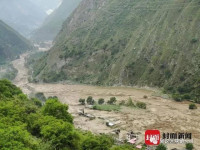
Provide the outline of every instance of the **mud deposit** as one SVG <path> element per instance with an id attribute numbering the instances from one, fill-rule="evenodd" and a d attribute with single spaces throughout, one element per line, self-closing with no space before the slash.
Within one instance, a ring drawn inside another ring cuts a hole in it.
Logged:
<path id="1" fill-rule="evenodd" d="M 200 104 L 197 110 L 189 110 L 188 107 L 189 102 L 185 102 L 179 103 L 174 101 L 152 96 L 153 91 L 149 90 L 131 88 L 121 87 L 99 87 L 83 85 L 57 84 L 37 84 L 29 83 L 27 79 L 28 77 L 28 72 L 24 65 L 25 61 L 25 57 L 29 54 L 24 54 L 18 59 L 13 62 L 14 67 L 18 70 L 18 75 L 15 80 L 15 84 L 19 86 L 26 94 L 30 94 L 33 91 L 43 92 L 47 96 L 58 96 L 61 101 L 69 105 L 69 111 L 73 114 L 74 118 L 74 123 L 76 127 L 84 130 L 88 130 L 97 133 L 109 133 L 115 129 L 121 129 L 120 138 L 124 138 L 127 132 L 131 130 L 139 134 L 139 141 L 144 141 L 144 134 L 146 129 L 157 129 L 163 132 L 189 132 L 193 133 L 194 144 L 196 149 L 199 150 L 200 148 Z M 87 118 L 78 115 L 78 110 L 84 107 L 80 106 L 78 102 L 79 98 L 86 98 L 91 95 L 95 99 L 103 98 L 107 100 L 114 95 L 118 100 L 126 100 L 130 97 L 135 101 L 141 101 L 147 104 L 147 110 L 129 108 L 123 106 L 119 112 L 109 112 L 93 110 L 89 109 L 85 109 L 85 112 L 92 114 L 97 118 L 92 121 Z M 112 128 L 106 126 L 106 120 L 118 122 L 118 125 Z M 184 148 L 186 145 L 170 145 L 169 143 L 168 148 Z M 142 97 L 146 94 L 149 98 L 145 99 Z"/>

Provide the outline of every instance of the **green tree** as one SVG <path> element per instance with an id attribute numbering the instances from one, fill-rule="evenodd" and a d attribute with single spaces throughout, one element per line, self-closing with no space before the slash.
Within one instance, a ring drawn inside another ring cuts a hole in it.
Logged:
<path id="1" fill-rule="evenodd" d="M 194 103 L 190 103 L 192 104 L 189 104 L 189 109 L 197 109 L 197 107 Z"/>
<path id="2" fill-rule="evenodd" d="M 94 105 L 95 101 L 94 101 L 92 96 L 89 96 L 87 99 L 87 104 L 92 105 Z"/>
<path id="3" fill-rule="evenodd" d="M 39 100 L 35 98 L 30 99 L 33 101 L 36 106 L 41 107 L 42 107 L 42 102 Z"/>
<path id="4" fill-rule="evenodd" d="M 186 145 L 186 149 L 189 150 L 193 150 L 194 147 L 192 143 L 187 143 Z"/>
<path id="5" fill-rule="evenodd" d="M 30 114 L 27 118 L 27 125 L 29 132 L 33 135 L 37 137 L 41 137 L 41 127 L 43 123 L 44 120 L 46 120 L 42 117 L 46 117 L 39 113 L 35 114 L 37 113 L 32 113 L 34 114 Z"/>
<path id="6" fill-rule="evenodd" d="M 58 119 L 63 119 L 61 120 L 67 121 L 71 123 L 73 122 L 73 116 L 72 118 L 71 114 L 68 113 L 68 106 L 65 104 L 60 103 L 58 100 L 59 99 L 49 99 L 49 101 L 48 99 L 43 107 L 42 111 L 43 115 L 46 115 L 53 116 Z"/>
<path id="7" fill-rule="evenodd" d="M 99 106 L 100 105 L 104 104 L 104 102 L 105 102 L 103 98 L 100 98 L 98 101 Z"/>
<path id="8" fill-rule="evenodd" d="M 100 145 L 99 146 L 99 141 L 96 140 L 98 139 L 88 138 L 85 140 L 84 140 L 81 148 L 83 149 L 81 150 L 100 150 L 98 149 Z"/>
<path id="9" fill-rule="evenodd" d="M 18 88 L 14 86 L 9 82 L 0 80 L 0 89 L 3 93 L 0 93 L 2 99 L 0 101 L 0 149 L 5 150 L 45 150 L 59 150 L 63 149 L 70 150 L 110 150 L 114 143 L 113 139 L 108 136 L 104 135 L 94 135 L 90 133 L 84 133 L 83 131 L 75 129 L 72 123 L 73 121 L 72 116 L 68 112 L 68 106 L 59 102 L 58 98 L 51 98 L 47 100 L 45 105 L 42 105 L 41 102 L 34 98 L 30 100 L 27 96 L 22 93 Z M 132 150 L 130 149 L 123 149 L 126 150 Z M 6 89 L 2 89 L 3 86 Z"/>
<path id="10" fill-rule="evenodd" d="M 85 99 L 79 99 L 79 102 L 81 105 L 85 105 Z"/>
<path id="11" fill-rule="evenodd" d="M 116 103 L 117 101 L 115 97 L 111 97 L 109 101 L 107 103 L 112 105 Z"/>
<path id="12" fill-rule="evenodd" d="M 4 80 L 0 80 L 0 100 L 3 99 L 13 98 L 13 97 L 17 95 L 22 94 L 22 91 L 14 85 L 12 84 L 11 83 L 11 82 L 5 79 Z"/>
<path id="13" fill-rule="evenodd" d="M 0 134 L 0 149 L 5 150 L 23 150 L 27 150 L 31 149 L 33 150 L 37 150 L 37 148 L 39 144 L 37 140 L 30 135 L 30 133 L 28 133 L 25 127 L 25 125 L 21 125 L 17 126 L 17 124 L 14 126 L 6 125 L 5 124 L 3 128 L 1 123 Z"/>
<path id="14" fill-rule="evenodd" d="M 68 148 L 71 149 L 78 149 L 79 145 L 79 141 L 80 141 L 79 135 L 75 132 L 73 127 L 71 123 L 65 122 L 61 120 L 55 119 L 52 117 L 50 118 L 46 118 L 48 119 L 44 122 L 43 123 L 41 127 L 41 134 L 46 140 L 51 141 L 52 146 L 56 149 Z"/>
<path id="15" fill-rule="evenodd" d="M 110 149 L 114 143 L 113 137 L 112 139 L 110 136 L 104 134 L 102 135 L 97 136 L 97 138 L 101 146 L 101 148 L 99 149 L 104 150 L 110 150 Z"/>
<path id="16" fill-rule="evenodd" d="M 35 94 L 35 98 L 36 98 L 42 101 L 46 101 L 46 98 L 44 94 L 45 93 L 39 92 Z"/>

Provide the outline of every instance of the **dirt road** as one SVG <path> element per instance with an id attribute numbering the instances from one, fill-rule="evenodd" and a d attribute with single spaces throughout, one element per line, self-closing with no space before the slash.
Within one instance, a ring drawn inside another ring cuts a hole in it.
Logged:
<path id="1" fill-rule="evenodd" d="M 195 148 L 198 150 L 200 149 L 200 104 L 197 110 L 189 110 L 188 107 L 189 102 L 185 102 L 179 103 L 174 101 L 152 96 L 153 91 L 148 90 L 131 88 L 123 87 L 99 87 L 83 85 L 57 84 L 34 84 L 28 82 L 28 70 L 24 67 L 25 58 L 29 54 L 24 54 L 18 59 L 13 62 L 14 67 L 18 70 L 18 74 L 14 82 L 18 86 L 27 94 L 29 94 L 33 91 L 39 92 L 43 92 L 47 96 L 58 96 L 61 101 L 69 105 L 69 110 L 73 115 L 75 117 L 74 122 L 76 127 L 85 130 L 89 130 L 95 133 L 108 133 L 113 130 L 105 125 L 105 120 L 116 121 L 120 124 L 116 127 L 121 129 L 120 139 L 126 135 L 126 132 L 131 130 L 141 135 L 139 141 L 144 141 L 144 136 L 145 130 L 150 129 L 157 129 L 161 131 L 161 133 L 166 132 L 188 132 L 193 134 Z M 93 95 L 94 99 L 103 98 L 107 100 L 114 95 L 118 100 L 126 100 L 130 97 L 135 101 L 141 101 L 147 103 L 147 108 L 146 110 L 123 107 L 120 112 L 112 112 L 98 111 L 87 109 L 85 109 L 85 112 L 93 114 L 97 117 L 95 120 L 90 121 L 89 119 L 77 115 L 79 109 L 83 108 L 83 106 L 80 106 L 78 102 L 79 98 L 86 98 Z M 178 148 L 182 149 L 186 146 L 182 144 L 176 145 L 169 144 L 168 147 L 169 149 L 174 148 Z M 144 94 L 148 96 L 148 100 L 143 98 Z"/>

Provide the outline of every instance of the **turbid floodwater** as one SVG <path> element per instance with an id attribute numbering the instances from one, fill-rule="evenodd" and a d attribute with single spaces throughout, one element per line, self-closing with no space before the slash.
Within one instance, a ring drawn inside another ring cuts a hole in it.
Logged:
<path id="1" fill-rule="evenodd" d="M 200 104 L 197 110 L 189 110 L 188 108 L 189 102 L 181 102 L 181 103 L 159 97 L 153 96 L 154 90 L 141 89 L 126 87 L 101 87 L 85 85 L 71 84 L 64 84 L 60 83 L 52 84 L 40 83 L 36 84 L 28 82 L 28 70 L 25 66 L 25 60 L 29 54 L 27 53 L 22 55 L 21 55 L 20 59 L 13 61 L 14 67 L 18 70 L 18 74 L 14 82 L 18 86 L 28 95 L 33 92 L 43 92 L 47 96 L 57 96 L 61 102 L 68 104 L 70 113 L 74 116 L 74 123 L 76 128 L 80 128 L 84 130 L 88 130 L 94 133 L 109 133 L 115 129 L 121 129 L 120 138 L 125 138 L 127 132 L 132 131 L 139 134 L 139 141 L 144 142 L 144 136 L 145 130 L 150 129 L 157 129 L 161 131 L 161 133 L 166 132 L 188 132 L 193 134 L 194 143 L 196 150 L 200 150 Z M 148 105 L 146 110 L 126 107 L 122 107 L 119 112 L 111 112 L 92 110 L 88 108 L 85 109 L 85 112 L 92 114 L 97 118 L 94 120 L 90 120 L 87 118 L 78 115 L 78 111 L 85 107 L 78 104 L 80 103 L 77 101 L 81 98 L 86 98 L 91 95 L 95 99 L 103 98 L 107 100 L 111 97 L 115 96 L 119 100 L 127 100 L 129 97 L 133 99 L 134 102 L 139 101 L 144 102 Z M 169 144 L 168 149 L 175 148 L 183 149 L 186 146 L 183 144 L 175 145 Z M 116 127 L 112 128 L 106 126 L 106 121 L 110 120 L 109 121 L 113 122 L 117 122 Z M 145 94 L 148 98 L 146 100 L 144 97 Z"/>

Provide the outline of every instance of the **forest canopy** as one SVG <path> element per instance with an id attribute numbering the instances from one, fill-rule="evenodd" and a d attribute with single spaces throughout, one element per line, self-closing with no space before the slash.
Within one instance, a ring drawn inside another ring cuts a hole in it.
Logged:
<path id="1" fill-rule="evenodd" d="M 131 150 L 135 148 L 127 145 L 117 146 L 114 145 L 114 140 L 107 135 L 95 135 L 89 132 L 85 132 L 80 130 L 75 129 L 73 123 L 73 119 L 72 115 L 68 111 L 68 105 L 60 103 L 57 98 L 49 98 L 44 105 L 38 99 L 34 98 L 29 99 L 20 89 L 7 80 L 0 80 L 0 149 L 3 150 L 44 150 L 111 150 Z"/>

